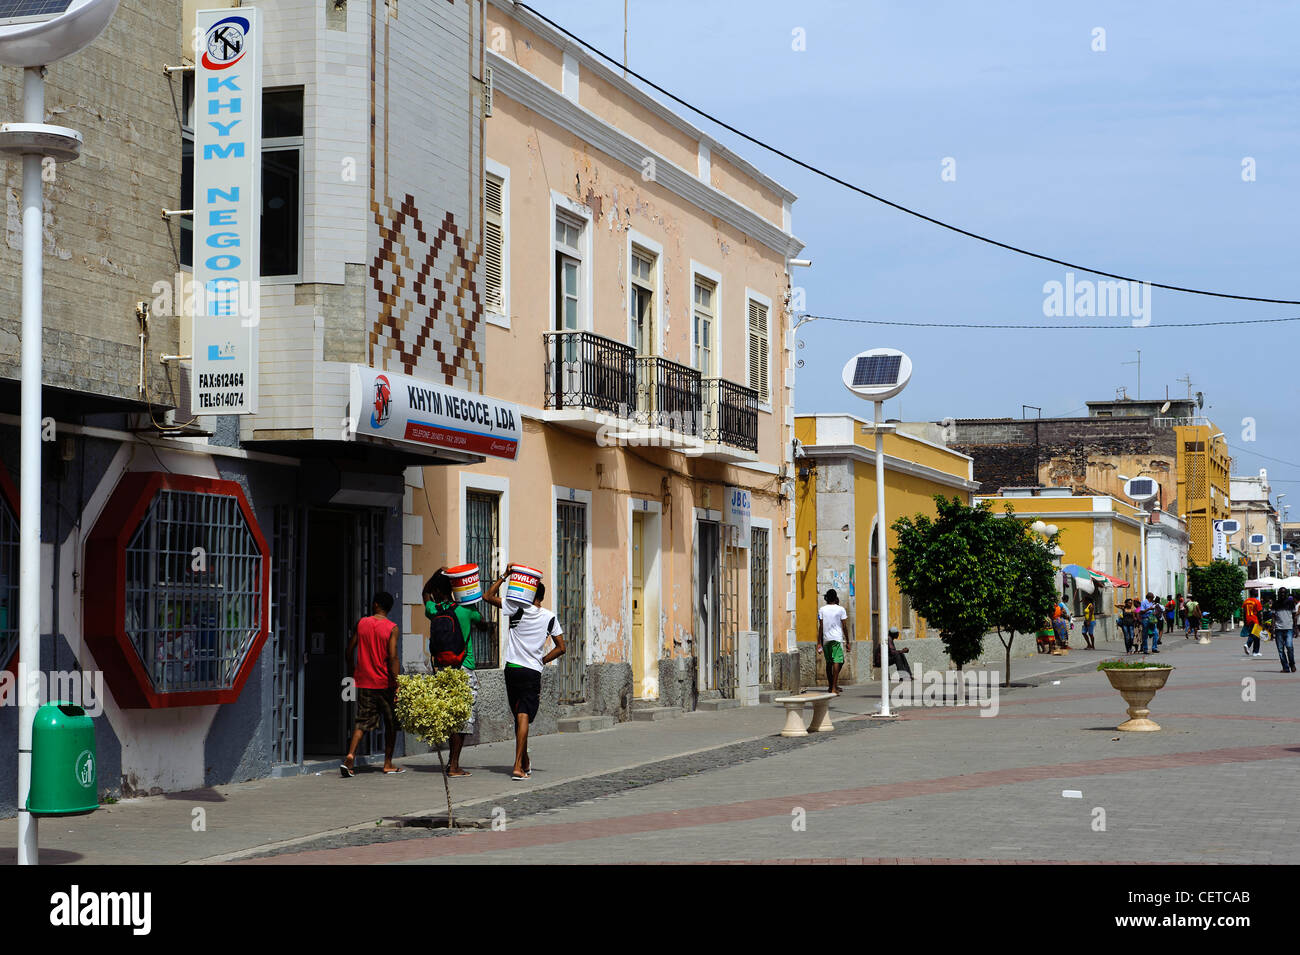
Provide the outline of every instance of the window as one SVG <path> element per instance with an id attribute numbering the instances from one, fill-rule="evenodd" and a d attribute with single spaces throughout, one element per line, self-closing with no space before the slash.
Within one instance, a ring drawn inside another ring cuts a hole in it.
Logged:
<path id="1" fill-rule="evenodd" d="M 654 256 L 640 249 L 634 249 L 631 256 L 630 271 L 631 290 L 630 295 L 630 322 L 632 343 L 638 355 L 654 355 L 657 350 L 657 335 L 654 322 Z"/>
<path id="2" fill-rule="evenodd" d="M 261 273 L 262 277 L 298 277 L 301 273 L 301 231 L 303 152 L 304 147 L 303 88 L 265 89 L 262 104 L 262 180 Z M 194 169 L 194 74 L 190 71 L 184 75 L 183 88 L 181 208 L 193 208 Z M 185 216 L 181 222 L 181 265 L 188 268 L 193 266 L 193 216 Z"/>
<path id="3" fill-rule="evenodd" d="M 714 377 L 714 341 L 716 285 L 704 279 L 697 277 L 694 284 L 693 299 L 693 346 L 692 365 L 705 377 Z"/>
<path id="4" fill-rule="evenodd" d="M 484 273 L 486 310 L 503 315 L 507 314 L 505 279 L 504 177 L 489 172 L 485 177 L 484 200 L 485 213 L 484 226 L 485 260 Z"/>
<path id="5" fill-rule="evenodd" d="M 768 371 L 768 308 L 751 298 L 748 303 L 748 342 L 749 364 L 749 387 L 757 392 L 760 403 L 770 402 Z"/>
<path id="6" fill-rule="evenodd" d="M 556 301 L 555 308 L 555 330 L 578 330 L 581 321 L 582 241 L 582 223 L 565 215 L 557 215 L 554 228 Z"/>

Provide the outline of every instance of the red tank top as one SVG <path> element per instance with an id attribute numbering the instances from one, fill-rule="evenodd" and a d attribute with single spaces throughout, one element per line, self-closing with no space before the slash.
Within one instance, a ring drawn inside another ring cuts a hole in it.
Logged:
<path id="1" fill-rule="evenodd" d="M 396 625 L 390 620 L 367 615 L 359 621 L 357 627 L 358 638 L 357 663 L 355 674 L 356 687 L 370 689 L 388 689 L 395 681 L 390 678 L 388 663 L 388 640 Z"/>

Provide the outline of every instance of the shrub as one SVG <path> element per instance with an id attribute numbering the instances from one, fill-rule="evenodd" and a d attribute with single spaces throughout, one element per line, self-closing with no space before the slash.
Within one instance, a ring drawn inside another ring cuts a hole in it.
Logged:
<path id="1" fill-rule="evenodd" d="M 467 673 L 461 668 L 446 668 L 434 674 L 399 674 L 395 714 L 404 731 L 435 748 L 446 741 L 452 733 L 457 732 L 470 717 L 473 701 Z"/>

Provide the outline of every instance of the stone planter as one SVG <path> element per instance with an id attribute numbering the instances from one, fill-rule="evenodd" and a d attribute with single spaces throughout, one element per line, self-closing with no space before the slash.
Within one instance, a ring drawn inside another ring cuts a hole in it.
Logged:
<path id="1" fill-rule="evenodd" d="M 1136 731 L 1141 732 L 1158 731 L 1162 728 L 1149 718 L 1148 705 L 1158 690 L 1164 686 L 1172 671 L 1172 667 L 1150 667 L 1146 668 L 1107 669 L 1103 670 L 1112 686 L 1119 691 L 1128 705 L 1127 711 L 1130 718 L 1116 728 L 1123 731 Z"/>

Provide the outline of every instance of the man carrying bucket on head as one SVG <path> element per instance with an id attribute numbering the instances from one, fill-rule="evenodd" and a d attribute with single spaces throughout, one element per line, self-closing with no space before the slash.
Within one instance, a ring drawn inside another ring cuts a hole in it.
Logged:
<path id="1" fill-rule="evenodd" d="M 540 580 L 541 573 L 524 565 L 508 565 L 508 576 L 495 581 L 483 599 L 489 604 L 504 609 L 509 615 L 509 636 L 505 658 L 504 675 L 509 705 L 515 719 L 516 755 L 511 779 L 524 780 L 530 776 L 532 767 L 527 748 L 529 726 L 539 711 L 542 667 L 566 653 L 561 626 L 555 616 L 541 607 L 546 587 Z M 543 654 L 548 637 L 554 641 L 554 648 Z M 499 595 L 503 583 L 507 585 L 505 600 Z"/>
<path id="2" fill-rule="evenodd" d="M 472 696 L 471 714 L 459 731 L 451 734 L 449 744 L 450 758 L 446 773 L 450 777 L 466 777 L 472 774 L 461 768 L 459 761 L 466 736 L 475 732 L 476 718 L 475 708 L 479 689 L 471 630 L 474 623 L 482 620 L 482 614 L 470 605 L 482 598 L 478 582 L 478 568 L 473 564 L 454 568 L 439 568 L 426 582 L 422 596 L 425 603 L 425 613 L 430 622 L 430 653 L 435 671 L 451 667 L 459 667 L 466 671 Z"/>

